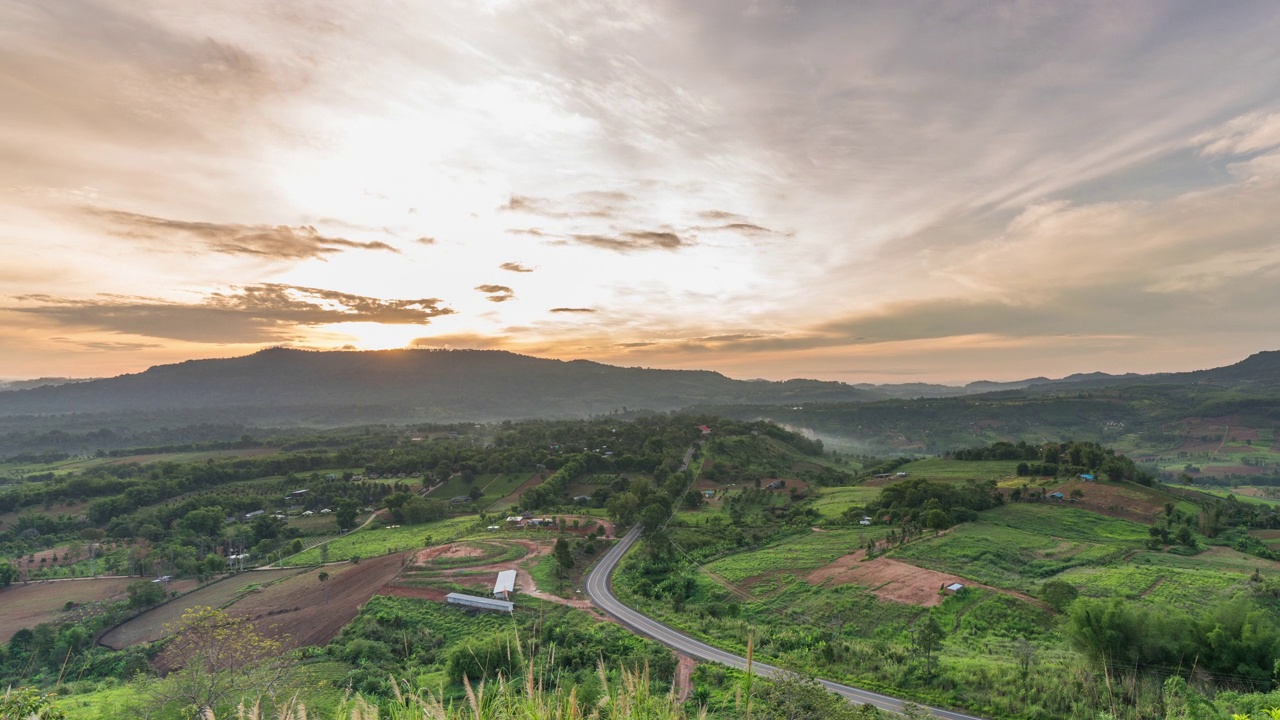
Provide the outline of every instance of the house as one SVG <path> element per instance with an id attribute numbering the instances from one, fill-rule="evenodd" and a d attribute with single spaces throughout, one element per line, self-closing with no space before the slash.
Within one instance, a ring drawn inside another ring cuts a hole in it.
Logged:
<path id="1" fill-rule="evenodd" d="M 709 489 L 702 491 L 702 495 L 706 498 L 714 498 L 717 491 Z"/>
<path id="2" fill-rule="evenodd" d="M 774 480 L 776 481 L 771 482 L 765 486 L 765 489 L 772 490 L 776 490 L 781 489 L 784 485 L 783 481 L 779 480 Z"/>
<path id="3" fill-rule="evenodd" d="M 266 510 L 257 510 L 245 514 L 244 516 L 245 520 L 252 520 L 252 519 L 266 514 Z"/>
<path id="4" fill-rule="evenodd" d="M 289 497 L 286 497 L 286 499 L 292 499 L 301 498 L 307 494 L 310 491 L 306 489 L 300 489 L 292 492 Z"/>
<path id="5" fill-rule="evenodd" d="M 1093 482 L 1097 478 L 1092 474 L 1080 474 L 1079 478 L 1087 482 Z"/>
<path id="6" fill-rule="evenodd" d="M 578 503 L 585 503 L 591 500 L 591 495 L 577 495 L 572 498 L 573 502 Z"/>
<path id="7" fill-rule="evenodd" d="M 906 477 L 910 474 L 906 472 L 896 472 L 894 476 L 899 478 Z"/>
<path id="8" fill-rule="evenodd" d="M 508 516 L 505 521 L 509 523 L 518 523 L 524 520 L 523 515 L 518 515 L 516 516 Z"/>
<path id="9" fill-rule="evenodd" d="M 499 571 L 492 593 L 493 597 L 501 600 L 510 601 L 511 597 L 514 593 L 517 571 L 513 569 Z"/>
<path id="10" fill-rule="evenodd" d="M 711 430 L 708 426 L 704 425 L 700 425 L 698 428 L 702 435 L 705 436 L 711 434 Z"/>
<path id="11" fill-rule="evenodd" d="M 333 511 L 329 508 L 325 508 L 320 511 L 320 514 L 329 514 Z"/>
<path id="12" fill-rule="evenodd" d="M 463 504 L 471 502 L 471 498 L 466 495 L 452 497 L 449 504 Z"/>
<path id="13" fill-rule="evenodd" d="M 310 517 L 314 515 L 314 511 L 307 510 L 302 513 L 303 518 L 304 517 Z"/>
<path id="14" fill-rule="evenodd" d="M 950 593 L 957 593 L 965 588 L 965 585 L 961 583 L 953 583 L 946 586 L 945 590 Z"/>
<path id="15" fill-rule="evenodd" d="M 460 593 L 449 593 L 446 597 L 447 603 L 483 610 L 497 611 L 511 613 L 514 607 L 513 603 L 506 601 L 495 599 L 468 595 Z"/>
<path id="16" fill-rule="evenodd" d="M 872 519 L 868 516 L 864 516 L 858 523 L 863 526 L 868 526 L 872 524 Z"/>
<path id="17" fill-rule="evenodd" d="M 1051 499 L 1060 500 L 1064 500 L 1064 493 L 1060 492 L 1049 493 L 1048 497 Z"/>
<path id="18" fill-rule="evenodd" d="M 500 526 L 496 525 L 490 525 L 485 529 L 488 531 L 495 531 L 500 530 Z"/>

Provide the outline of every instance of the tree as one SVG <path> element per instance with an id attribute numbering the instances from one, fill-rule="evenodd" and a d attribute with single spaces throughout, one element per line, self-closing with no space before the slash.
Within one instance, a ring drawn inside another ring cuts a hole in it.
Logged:
<path id="1" fill-rule="evenodd" d="M 1085 495 L 1082 489 L 1078 488 L 1075 488 L 1070 491 L 1070 497 L 1073 499 L 1082 499 Z"/>
<path id="2" fill-rule="evenodd" d="M 951 526 L 951 520 L 945 511 L 938 509 L 934 509 L 929 511 L 925 518 L 925 522 L 926 526 L 938 532 Z"/>
<path id="3" fill-rule="evenodd" d="M 335 503 L 334 514 L 335 519 L 340 530 L 349 530 L 354 528 L 356 524 L 356 517 L 358 509 L 358 504 L 355 500 L 348 498 L 342 498 Z"/>
<path id="4" fill-rule="evenodd" d="M 565 538 L 561 537 L 556 541 L 553 554 L 562 572 L 565 572 L 575 565 L 569 545 Z"/>
<path id="5" fill-rule="evenodd" d="M 8 587 L 12 582 L 18 578 L 19 574 L 18 568 L 9 562 L 0 562 L 0 587 Z"/>
<path id="6" fill-rule="evenodd" d="M 1062 580 L 1050 580 L 1043 584 L 1040 591 L 1040 597 L 1055 610 L 1062 613 L 1079 595 L 1076 587 Z"/>
<path id="7" fill-rule="evenodd" d="M 318 579 L 324 589 L 324 601 L 327 605 L 328 599 L 328 581 L 330 576 L 328 572 L 322 570 L 318 575 Z"/>
<path id="8" fill-rule="evenodd" d="M 141 580 L 130 584 L 127 588 L 130 605 L 135 608 L 146 608 L 163 602 L 167 595 L 164 588 L 160 583 L 145 580 Z"/>
<path id="9" fill-rule="evenodd" d="M 925 615 L 924 619 L 918 623 L 915 632 L 915 644 L 918 651 L 924 656 L 925 662 L 926 674 L 932 674 L 934 665 L 934 654 L 940 647 L 945 635 L 941 627 L 933 615 L 930 613 Z"/>
<path id="10" fill-rule="evenodd" d="M 233 617 L 221 611 L 207 607 L 197 607 L 186 612 L 174 629 L 174 637 L 165 650 L 167 662 L 175 669 L 162 679 L 144 681 L 143 696 L 152 707 L 176 706 L 192 715 L 210 712 L 219 716 L 233 704 L 247 697 L 273 696 L 291 680 L 294 665 L 285 653 L 285 640 L 270 639 L 260 634 L 248 619 Z"/>

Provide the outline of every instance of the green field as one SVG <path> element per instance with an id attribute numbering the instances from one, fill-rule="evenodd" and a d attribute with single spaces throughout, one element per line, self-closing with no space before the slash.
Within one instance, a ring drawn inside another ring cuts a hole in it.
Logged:
<path id="1" fill-rule="evenodd" d="M 824 532 L 812 532 L 787 538 L 781 542 L 748 552 L 739 553 L 708 563 L 705 568 L 716 575 L 735 583 L 765 575 L 796 572 L 816 569 L 840 557 L 856 552 L 870 539 L 878 539 L 884 536 L 885 527 L 873 527 L 837 530 Z"/>
<path id="2" fill-rule="evenodd" d="M 1095 513 L 1077 509 L 1058 503 L 1044 503 L 1030 504 L 1012 503 L 984 512 L 981 516 L 983 522 L 1035 534 L 1094 543 L 1099 542 L 1116 542 L 1137 545 L 1149 538 L 1147 526 L 1133 522 L 1109 517 Z"/>
<path id="3" fill-rule="evenodd" d="M 1061 539 L 986 522 L 975 522 L 962 525 L 939 537 L 918 541 L 892 551 L 891 556 L 937 571 L 957 574 L 985 584 L 1028 592 L 1033 590 L 1039 580 L 1047 578 L 1074 567 L 1106 564 L 1120 559 L 1131 549 L 1131 545 L 1116 543 L 1102 544 Z"/>
<path id="4" fill-rule="evenodd" d="M 330 561 L 348 560 L 355 555 L 364 558 L 396 552 L 419 549 L 426 546 L 424 539 L 430 535 L 435 543 L 459 537 L 471 530 L 477 529 L 478 521 L 474 516 L 464 516 L 419 525 L 396 527 L 371 527 L 339 536 L 328 543 Z M 318 564 L 321 560 L 319 547 L 314 547 L 282 560 L 281 565 L 290 567 Z"/>
<path id="5" fill-rule="evenodd" d="M 855 486 L 827 487 L 817 489 L 818 495 L 813 505 L 826 519 L 833 520 L 838 519 L 844 511 L 853 506 L 863 506 L 879 497 L 881 488 L 877 487 Z"/>
<path id="6" fill-rule="evenodd" d="M 998 480 L 1016 475 L 1017 460 L 974 461 L 966 461 L 941 458 L 930 458 L 909 463 L 899 468 L 896 472 L 906 472 L 910 478 L 922 478 L 936 480 Z"/>

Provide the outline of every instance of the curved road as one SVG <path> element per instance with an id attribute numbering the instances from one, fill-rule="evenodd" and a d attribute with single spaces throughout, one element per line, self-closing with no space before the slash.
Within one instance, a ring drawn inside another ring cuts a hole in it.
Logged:
<path id="1" fill-rule="evenodd" d="M 680 653 L 702 660 L 719 663 L 742 670 L 746 669 L 746 659 L 689 637 L 626 606 L 612 593 L 611 576 L 622 557 L 640 536 L 641 528 L 636 526 L 622 538 L 600 561 L 587 577 L 585 588 L 588 596 L 598 609 L 614 618 L 621 624 L 636 633 L 653 639 Z M 886 711 L 901 714 L 904 702 L 892 697 L 825 680 L 817 681 L 830 691 L 858 704 L 869 704 Z M 767 677 L 787 676 L 789 671 L 754 661 L 753 668 L 757 674 Z M 982 720 L 974 716 L 942 709 L 928 708 L 935 716 L 949 720 Z"/>

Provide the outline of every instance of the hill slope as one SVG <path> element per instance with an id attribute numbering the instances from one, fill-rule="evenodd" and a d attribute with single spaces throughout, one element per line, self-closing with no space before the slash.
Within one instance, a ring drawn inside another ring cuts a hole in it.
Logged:
<path id="1" fill-rule="evenodd" d="M 190 361 L 155 367 L 138 374 L 0 394 L 0 416 L 76 413 L 108 413 L 196 409 L 241 410 L 255 421 L 317 420 L 319 415 L 332 414 L 330 424 L 343 424 L 342 411 L 349 410 L 363 421 L 416 419 L 437 421 L 482 420 L 527 417 L 571 417 L 610 412 L 621 408 L 663 410 L 705 403 L 783 404 L 805 402 L 858 402 L 879 397 L 842 383 L 799 380 L 776 382 L 734 380 L 714 372 L 621 368 L 588 361 L 547 360 L 498 351 L 399 350 L 354 352 L 317 352 L 272 348 L 240 358 Z"/>

